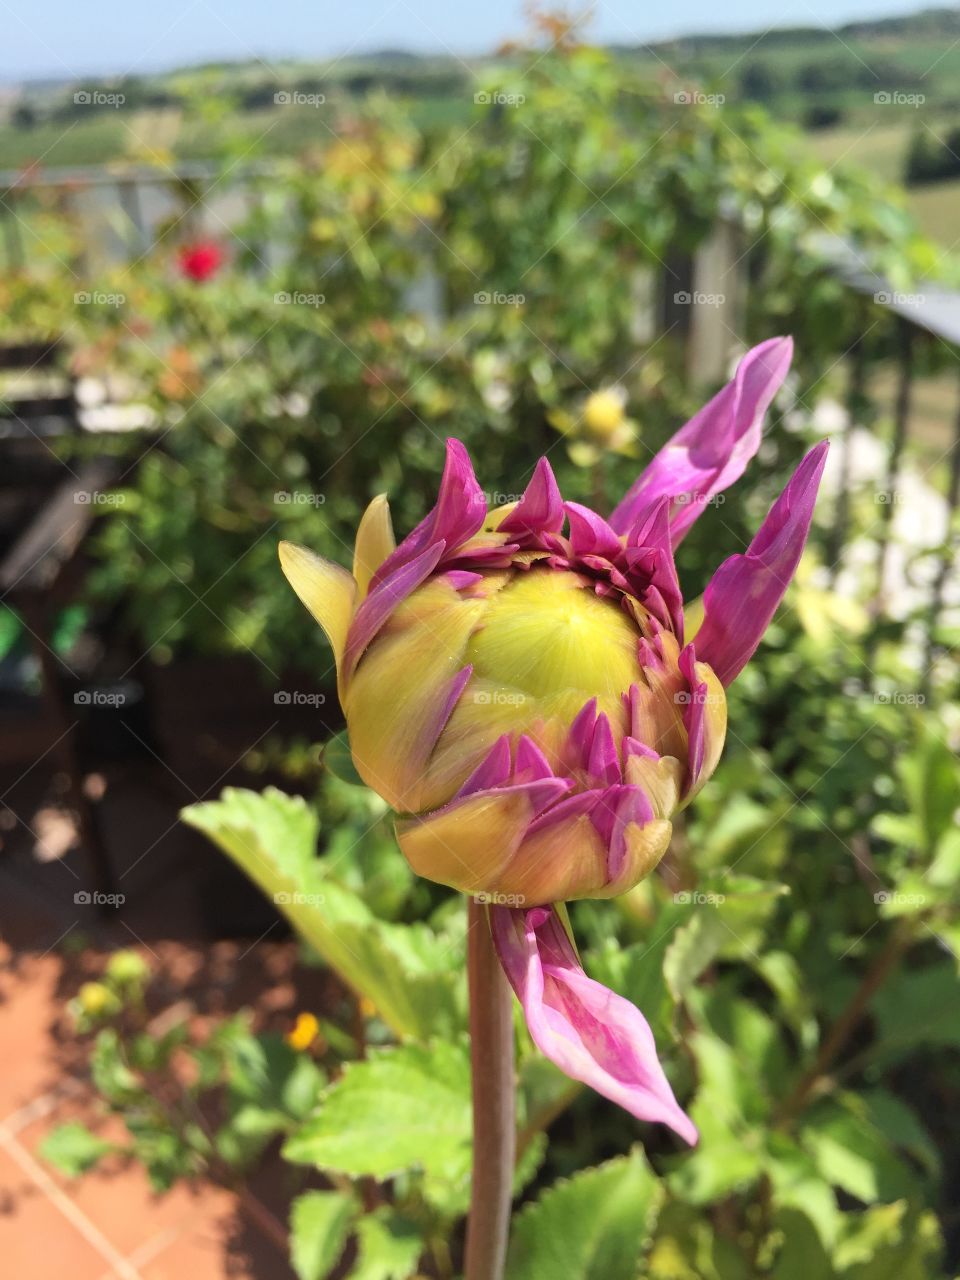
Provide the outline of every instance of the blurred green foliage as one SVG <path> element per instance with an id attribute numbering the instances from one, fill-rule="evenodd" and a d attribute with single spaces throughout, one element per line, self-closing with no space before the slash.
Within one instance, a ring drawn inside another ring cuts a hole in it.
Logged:
<path id="1" fill-rule="evenodd" d="M 386 489 L 403 532 L 430 506 L 445 433 L 464 438 L 502 501 L 522 489 L 540 452 L 551 454 L 567 497 L 608 502 L 705 393 L 687 375 L 678 334 L 637 339 L 636 282 L 702 244 L 722 215 L 737 218 L 757 246 L 743 342 L 790 330 L 799 342 L 792 432 L 774 417 L 751 483 L 705 514 L 683 548 L 680 570 L 692 598 L 723 554 L 740 548 L 803 446 L 807 411 L 863 324 L 862 306 L 824 268 L 822 235 L 838 232 L 899 287 L 937 268 L 937 256 L 868 182 L 824 173 L 757 109 L 681 104 L 596 50 L 546 56 L 514 83 L 488 86 L 523 105 L 479 105 L 468 127 L 419 131 L 385 99 L 371 101 L 308 159 L 266 180 L 226 268 L 204 284 L 183 281 L 160 252 L 128 272 L 125 308 L 84 310 L 85 368 L 122 367 L 150 399 L 161 431 L 100 533 L 99 590 L 120 600 L 159 658 L 190 650 L 251 650 L 271 665 L 294 661 L 329 676 L 329 652 L 275 567 L 276 540 L 292 537 L 345 564 L 362 504 Z M 703 1133 L 699 1147 L 679 1155 L 668 1134 L 636 1129 L 604 1101 L 572 1085 L 535 1054 L 518 1019 L 521 1141 L 510 1280 L 648 1275 L 656 1280 L 938 1279 L 956 1268 L 957 1137 L 943 1126 L 960 1101 L 960 855 L 955 666 L 938 676 L 938 708 L 926 704 L 909 620 L 875 629 L 856 601 L 830 596 L 807 571 L 791 591 L 760 652 L 731 691 L 727 754 L 679 828 L 663 873 L 614 903 L 577 902 L 571 912 L 588 971 L 639 1005 L 652 1023 L 674 1084 Z M 232 1104 L 253 1106 L 249 1134 L 284 1134 L 290 1163 L 320 1169 L 332 1189 L 305 1192 L 292 1211 L 293 1257 L 301 1277 L 321 1277 L 349 1247 L 356 1276 L 454 1275 L 470 1143 L 461 913 L 456 898 L 414 880 L 397 853 L 381 802 L 334 775 L 343 746 L 331 744 L 320 780 L 300 746 L 291 751 L 291 781 L 315 800 L 234 790 L 184 813 L 271 896 L 313 952 L 354 994 L 376 1048 L 361 1059 L 350 1026 L 331 1027 L 308 1107 L 279 1105 L 270 1066 Z M 107 980 L 84 1017 L 104 1020 L 95 1060 L 100 1090 L 115 1109 L 136 1115 L 158 1181 L 193 1170 L 200 1137 L 155 1138 L 136 1040 L 117 1038 L 131 995 Z M 559 411 L 579 430 L 586 395 L 617 385 L 638 431 L 636 462 L 613 453 L 578 468 L 551 424 Z M 270 1057 L 248 1030 L 226 1029 L 210 1050 L 215 1085 L 237 1052 Z M 61 1136 L 61 1164 L 78 1171 L 101 1153 L 77 1133 Z M 238 1159 L 250 1152 L 227 1108 Z M 882 319 L 873 338 L 881 355 L 892 340 Z"/>

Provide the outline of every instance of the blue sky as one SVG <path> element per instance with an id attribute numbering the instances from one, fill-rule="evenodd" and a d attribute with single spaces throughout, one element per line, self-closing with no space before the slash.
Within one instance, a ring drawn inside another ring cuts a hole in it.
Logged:
<path id="1" fill-rule="evenodd" d="M 143 72 L 215 58 L 323 57 L 388 48 L 469 53 L 483 52 L 525 29 L 520 0 L 321 0 L 82 0 L 0 0 L 0 80 L 7 82 L 31 77 Z M 636 43 L 687 32 L 710 30 L 757 30 L 786 25 L 837 25 L 852 19 L 902 13 L 912 7 L 903 0 L 739 0 L 722 8 L 713 0 L 686 0 L 671 4 L 642 3 L 637 0 L 599 0 L 590 32 L 600 41 Z"/>

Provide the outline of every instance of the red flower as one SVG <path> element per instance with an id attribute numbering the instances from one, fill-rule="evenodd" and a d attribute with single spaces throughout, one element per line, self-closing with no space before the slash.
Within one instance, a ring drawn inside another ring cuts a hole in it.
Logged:
<path id="1" fill-rule="evenodd" d="M 212 277 L 225 262 L 225 254 L 220 245 L 212 241 L 198 241 L 181 247 L 178 259 L 181 272 L 188 278 L 196 282 L 202 282 Z"/>

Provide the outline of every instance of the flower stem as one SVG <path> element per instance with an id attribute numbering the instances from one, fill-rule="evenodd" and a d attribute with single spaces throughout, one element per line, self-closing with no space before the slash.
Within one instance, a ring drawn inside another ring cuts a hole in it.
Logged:
<path id="1" fill-rule="evenodd" d="M 511 993 L 497 956 L 488 925 L 485 906 L 468 897 L 467 965 L 469 993 L 473 1112 L 473 1167 L 471 1205 L 466 1237 L 465 1280 L 502 1280 L 509 1230 L 515 1150 L 514 1048 Z"/>

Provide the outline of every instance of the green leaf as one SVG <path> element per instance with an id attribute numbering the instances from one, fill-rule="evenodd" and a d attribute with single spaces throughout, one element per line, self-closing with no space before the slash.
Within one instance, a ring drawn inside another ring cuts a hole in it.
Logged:
<path id="1" fill-rule="evenodd" d="M 425 925 L 391 925 L 376 918 L 358 895 L 337 882 L 316 852 L 319 821 L 305 801 L 268 787 L 262 794 L 228 787 L 219 801 L 196 804 L 182 810 L 183 820 L 206 834 L 254 880 L 303 937 L 355 992 L 368 998 L 396 1035 L 426 1039 L 435 1034 L 452 1034 L 463 1024 L 462 971 L 456 947 Z"/>
<path id="2" fill-rule="evenodd" d="M 537 1201 L 523 1208 L 514 1220 L 506 1270 L 508 1280 L 636 1280 L 640 1263 L 647 1250 L 664 1190 L 638 1149 L 629 1155 L 584 1171 L 547 1189 Z"/>
<path id="3" fill-rule="evenodd" d="M 407 1280 L 416 1271 L 418 1259 L 423 1250 L 423 1240 L 416 1226 L 387 1206 L 360 1218 L 357 1226 L 358 1256 L 350 1275 L 351 1280 Z"/>
<path id="4" fill-rule="evenodd" d="M 428 1046 L 409 1044 L 388 1050 L 372 1051 L 366 1060 L 347 1064 L 341 1077 L 327 1092 L 317 1113 L 285 1143 L 284 1154 L 289 1160 L 355 1176 L 388 1178 L 407 1170 L 423 1170 L 426 1194 L 444 1201 L 452 1193 L 459 1203 L 468 1186 L 471 1160 L 471 1105 L 469 1056 L 464 1044 L 438 1041 Z"/>
<path id="5" fill-rule="evenodd" d="M 341 1255 L 357 1211 L 357 1203 L 352 1195 L 330 1191 L 310 1191 L 299 1196 L 292 1202 L 290 1214 L 291 1244 L 291 1262 L 299 1280 L 324 1280 L 337 1263 Z"/>
<path id="6" fill-rule="evenodd" d="M 932 726 L 924 734 L 918 746 L 900 761 L 900 772 L 911 809 L 919 821 L 926 851 L 931 851 L 941 836 L 954 826 L 954 814 L 960 804 L 960 767 L 953 752 Z"/>
<path id="7" fill-rule="evenodd" d="M 72 1122 L 57 1127 L 44 1138 L 39 1147 L 40 1156 L 70 1178 L 75 1178 L 92 1168 L 105 1154 L 118 1149 L 113 1143 L 102 1140 L 81 1124 Z"/>
<path id="8" fill-rule="evenodd" d="M 763 944 L 764 927 L 779 900 L 788 890 L 784 885 L 747 876 L 727 875 L 694 891 L 674 895 L 674 902 L 693 913 L 688 922 L 678 927 L 664 957 L 664 973 L 668 987 L 676 1000 L 681 1000 L 709 965 L 719 958 L 744 961 L 755 960 Z"/>
<path id="9" fill-rule="evenodd" d="M 918 1211 L 903 1200 L 891 1204 L 876 1206 L 860 1214 L 846 1216 L 846 1229 L 834 1255 L 835 1274 L 846 1280 L 930 1280 L 940 1269 L 935 1269 L 942 1247 L 938 1222 L 932 1213 Z"/>
<path id="10" fill-rule="evenodd" d="M 357 771 L 353 761 L 347 730 L 345 729 L 329 739 L 323 749 L 322 758 L 324 766 L 333 776 L 344 782 L 358 786 L 366 785 Z"/>
<path id="11" fill-rule="evenodd" d="M 835 1280 L 835 1273 L 831 1260 L 815 1224 L 801 1208 L 788 1206 L 780 1209 L 774 1216 L 774 1226 L 783 1235 L 783 1241 L 772 1275 L 772 1280 Z"/>
<path id="12" fill-rule="evenodd" d="M 755 1078 L 733 1048 L 718 1037 L 704 1031 L 690 1037 L 690 1045 L 697 1059 L 700 1086 L 689 1113 L 700 1132 L 701 1140 L 697 1147 L 670 1176 L 670 1186 L 680 1197 L 694 1204 L 704 1204 L 751 1185 L 762 1173 L 763 1131 L 756 1122 L 760 1111 L 760 1095 Z"/>
<path id="13" fill-rule="evenodd" d="M 907 1196 L 917 1184 L 916 1172 L 903 1163 L 892 1149 L 889 1134 L 872 1122 L 867 1107 L 862 1100 L 849 1092 L 822 1104 L 806 1117 L 801 1136 L 802 1144 L 811 1154 L 823 1179 L 866 1204 L 880 1200 L 888 1201 Z"/>
<path id="14" fill-rule="evenodd" d="M 91 1056 L 91 1072 L 95 1086 L 107 1101 L 118 1108 L 133 1106 L 140 1102 L 150 1100 L 150 1096 L 138 1077 L 125 1063 L 119 1035 L 115 1029 L 108 1028 L 101 1031 L 97 1036 Z"/>

